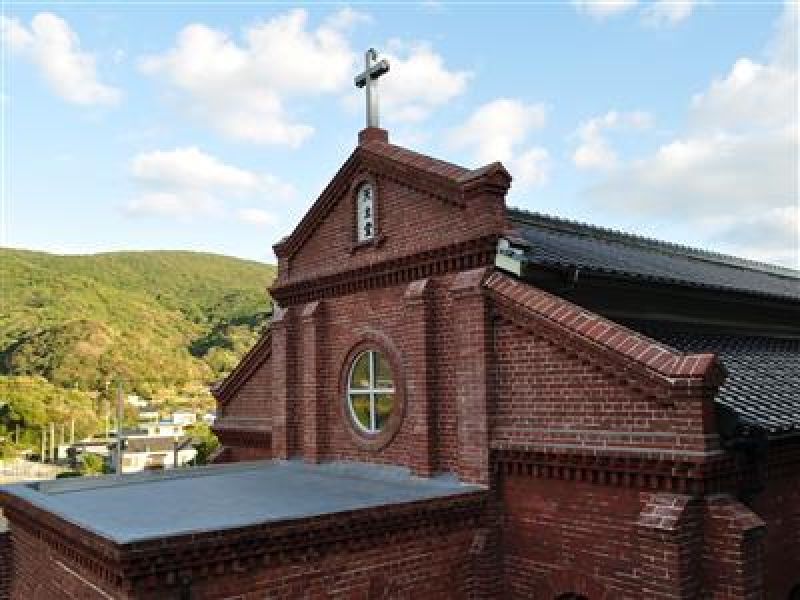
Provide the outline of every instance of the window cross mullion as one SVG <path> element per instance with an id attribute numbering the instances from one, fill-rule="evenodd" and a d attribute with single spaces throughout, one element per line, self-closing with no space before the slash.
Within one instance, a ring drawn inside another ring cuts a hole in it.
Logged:
<path id="1" fill-rule="evenodd" d="M 374 361 L 375 353 L 370 350 L 369 355 L 370 379 L 369 383 L 370 387 L 370 428 L 373 433 L 376 429 L 375 404 L 375 384 Z"/>

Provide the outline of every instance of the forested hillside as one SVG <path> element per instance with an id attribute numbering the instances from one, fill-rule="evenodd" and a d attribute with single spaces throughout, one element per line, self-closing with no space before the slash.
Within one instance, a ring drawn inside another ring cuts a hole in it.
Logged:
<path id="1" fill-rule="evenodd" d="M 177 251 L 123 252 L 81 256 L 63 256 L 13 249 L 0 249 L 0 284 L 3 296 L 0 305 L 0 373 L 7 398 L 13 388 L 15 397 L 26 387 L 36 388 L 31 397 L 51 397 L 57 389 L 79 392 L 104 392 L 111 381 L 121 377 L 127 392 L 145 396 L 174 395 L 190 389 L 202 394 L 209 383 L 225 375 L 255 341 L 271 310 L 266 291 L 276 272 L 274 266 L 217 255 Z"/>

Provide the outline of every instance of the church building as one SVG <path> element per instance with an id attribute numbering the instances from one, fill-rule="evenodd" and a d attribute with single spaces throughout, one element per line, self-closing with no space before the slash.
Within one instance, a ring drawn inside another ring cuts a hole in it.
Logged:
<path id="1" fill-rule="evenodd" d="M 0 501 L 10 524 L 13 559 L 11 597 L 19 600 L 60 598 L 456 600 L 800 600 L 800 272 L 511 208 L 505 202 L 513 176 L 498 162 L 471 170 L 394 145 L 377 121 L 374 84 L 389 67 L 372 53 L 357 84 L 368 89 L 368 121 L 353 151 L 291 234 L 274 245 L 279 271 L 270 291 L 275 311 L 261 338 L 231 374 L 213 389 L 220 408 L 214 430 L 222 443 L 212 466 L 167 472 L 10 486 L 0 489 Z"/>

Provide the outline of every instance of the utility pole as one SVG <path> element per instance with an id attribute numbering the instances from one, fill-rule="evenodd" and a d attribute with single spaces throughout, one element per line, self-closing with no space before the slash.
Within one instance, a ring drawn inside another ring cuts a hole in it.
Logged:
<path id="1" fill-rule="evenodd" d="M 55 463 L 56 461 L 55 425 L 55 424 L 52 420 L 50 423 L 50 436 L 49 434 L 50 442 L 50 457 L 52 462 Z"/>
<path id="2" fill-rule="evenodd" d="M 121 381 L 118 381 L 117 398 L 117 462 L 115 470 L 117 475 L 121 475 L 123 462 L 122 458 L 124 442 L 123 444 L 122 426 L 124 414 L 124 404 L 122 384 Z"/>
<path id="3" fill-rule="evenodd" d="M 72 418 L 70 424 L 70 445 L 74 445 L 75 441 L 75 422 L 74 418 Z"/>
<path id="4" fill-rule="evenodd" d="M 41 425 L 41 462 L 44 463 L 46 462 L 46 452 L 47 446 L 46 433 L 46 429 L 44 425 Z"/>
<path id="5" fill-rule="evenodd" d="M 62 422 L 60 425 L 60 439 L 61 445 L 65 445 L 65 424 Z"/>

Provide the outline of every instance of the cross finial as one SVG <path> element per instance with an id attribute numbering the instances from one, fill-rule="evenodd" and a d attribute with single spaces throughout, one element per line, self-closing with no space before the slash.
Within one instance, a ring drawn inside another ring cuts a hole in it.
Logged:
<path id="1" fill-rule="evenodd" d="M 377 79 L 389 71 L 389 62 L 385 59 L 377 60 L 377 52 L 371 47 L 365 54 L 365 71 L 355 77 L 355 85 L 360 88 L 365 86 L 366 90 L 366 127 L 379 128 L 379 104 L 377 90 Z"/>

